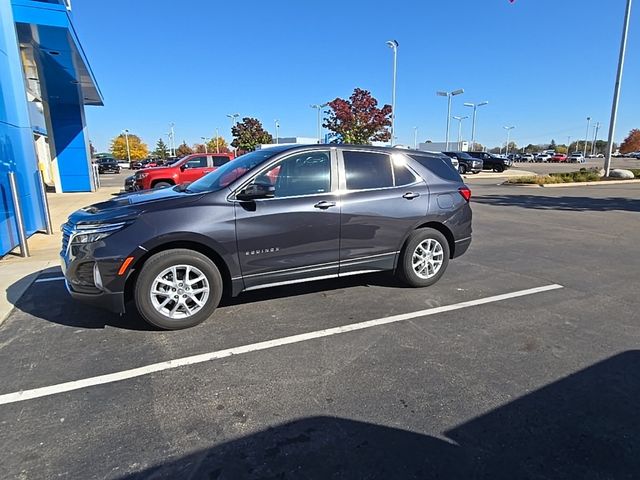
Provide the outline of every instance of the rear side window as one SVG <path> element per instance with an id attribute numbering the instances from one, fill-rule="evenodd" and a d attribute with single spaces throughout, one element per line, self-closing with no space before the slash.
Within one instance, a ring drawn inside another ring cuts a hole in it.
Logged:
<path id="1" fill-rule="evenodd" d="M 396 162 L 394 158 L 393 165 L 395 184 L 395 186 L 403 186 L 412 184 L 416 182 L 416 178 L 414 174 L 404 165 L 404 160 L 401 162 Z"/>
<path id="2" fill-rule="evenodd" d="M 219 167 L 223 165 L 229 161 L 229 158 L 225 156 L 214 156 L 212 157 L 213 161 L 213 166 L 215 167 Z"/>
<path id="3" fill-rule="evenodd" d="M 448 159 L 440 157 L 433 157 L 417 155 L 410 155 L 413 159 L 428 169 L 437 176 L 443 179 L 453 181 L 460 182 L 461 178 Z"/>
<path id="4" fill-rule="evenodd" d="M 388 154 L 352 151 L 343 151 L 343 155 L 346 179 L 346 187 L 350 190 L 357 190 L 379 188 L 393 187 L 394 185 L 392 169 L 390 159 Z"/>

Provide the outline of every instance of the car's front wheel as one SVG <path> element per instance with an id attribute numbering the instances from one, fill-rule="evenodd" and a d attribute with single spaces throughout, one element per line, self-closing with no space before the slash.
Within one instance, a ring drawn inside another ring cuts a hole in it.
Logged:
<path id="1" fill-rule="evenodd" d="M 221 274 L 213 261 L 201 253 L 187 249 L 172 249 L 157 253 L 146 261 L 136 281 L 134 296 L 137 309 L 145 321 L 161 329 L 174 330 L 195 326 L 210 317 L 218 305 L 222 295 L 223 285 Z"/>
<path id="2" fill-rule="evenodd" d="M 504 171 L 504 166 L 500 165 L 497 165 L 493 167 L 493 171 L 497 173 L 500 173 Z"/>
<path id="3" fill-rule="evenodd" d="M 410 235 L 405 243 L 398 266 L 398 274 L 403 281 L 412 287 L 422 287 L 429 286 L 437 282 L 444 273 L 448 265 L 450 253 L 449 244 L 443 234 L 433 228 L 423 228 L 415 231 Z"/>
<path id="4" fill-rule="evenodd" d="M 155 189 L 166 188 L 172 186 L 172 184 L 168 182 L 161 181 L 156 183 L 155 183 L 153 187 Z"/>

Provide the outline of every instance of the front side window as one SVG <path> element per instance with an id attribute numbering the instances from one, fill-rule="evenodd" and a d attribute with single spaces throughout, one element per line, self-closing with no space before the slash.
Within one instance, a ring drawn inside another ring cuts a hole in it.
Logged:
<path id="1" fill-rule="evenodd" d="M 328 193 L 331 189 L 331 159 L 329 151 L 314 151 L 294 155 L 276 163 L 267 170 L 263 172 L 254 179 L 253 183 L 267 184 L 275 187 L 274 197 L 278 198 Z"/>
<path id="2" fill-rule="evenodd" d="M 207 157 L 202 156 L 204 157 L 197 157 L 193 158 L 186 162 L 185 166 L 190 169 L 197 168 L 206 168 L 207 166 Z"/>
<path id="3" fill-rule="evenodd" d="M 358 190 L 393 187 L 394 185 L 392 169 L 390 159 L 388 154 L 380 153 L 352 151 L 344 151 L 343 155 L 347 189 L 352 190 Z"/>

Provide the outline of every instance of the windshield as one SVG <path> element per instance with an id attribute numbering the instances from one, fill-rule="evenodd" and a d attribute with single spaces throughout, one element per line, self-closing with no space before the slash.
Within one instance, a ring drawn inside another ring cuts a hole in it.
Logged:
<path id="1" fill-rule="evenodd" d="M 221 190 L 237 179 L 245 173 L 253 169 L 281 151 L 281 149 L 272 148 L 264 150 L 258 150 L 241 156 L 227 163 L 189 185 L 188 192 L 209 192 Z"/>

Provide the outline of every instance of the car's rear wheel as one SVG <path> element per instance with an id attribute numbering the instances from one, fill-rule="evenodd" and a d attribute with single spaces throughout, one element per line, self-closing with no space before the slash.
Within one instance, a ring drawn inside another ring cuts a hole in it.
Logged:
<path id="1" fill-rule="evenodd" d="M 407 284 L 414 287 L 422 287 L 429 286 L 437 282 L 444 273 L 448 265 L 450 253 L 449 245 L 444 235 L 435 229 L 423 228 L 415 231 L 411 234 L 405 243 L 398 266 L 398 275 Z"/>
<path id="2" fill-rule="evenodd" d="M 467 172 L 467 168 L 465 164 L 459 164 L 459 173 L 462 174 L 466 174 Z"/>
<path id="3" fill-rule="evenodd" d="M 171 183 L 167 182 L 160 181 L 160 182 L 155 183 L 153 187 L 155 189 L 170 187 L 171 185 Z"/>
<path id="4" fill-rule="evenodd" d="M 146 261 L 134 285 L 134 296 L 137 309 L 145 321 L 161 329 L 174 330 L 195 326 L 210 317 L 218 305 L 222 295 L 223 283 L 219 270 L 213 261 L 201 253 L 186 249 L 172 249 L 157 253 Z"/>
<path id="5" fill-rule="evenodd" d="M 493 171 L 499 173 L 500 173 L 504 171 L 504 166 L 500 165 L 497 165 L 493 167 Z"/>

